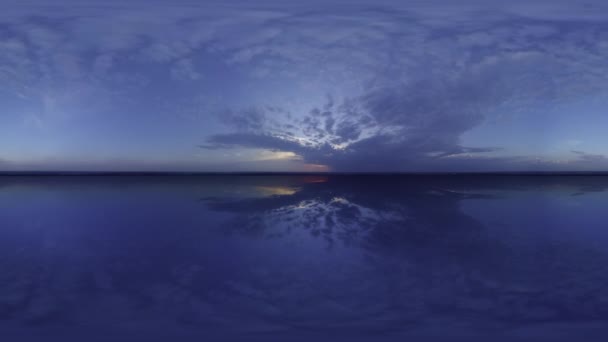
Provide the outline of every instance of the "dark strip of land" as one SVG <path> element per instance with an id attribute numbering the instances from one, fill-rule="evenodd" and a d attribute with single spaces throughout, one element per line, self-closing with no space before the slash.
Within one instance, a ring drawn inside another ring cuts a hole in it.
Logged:
<path id="1" fill-rule="evenodd" d="M 232 175 L 237 176 L 608 176 L 608 171 L 590 171 L 568 172 L 539 171 L 493 172 L 195 172 L 133 171 L 25 171 L 0 171 L 0 176 L 138 176 L 228 176 Z"/>

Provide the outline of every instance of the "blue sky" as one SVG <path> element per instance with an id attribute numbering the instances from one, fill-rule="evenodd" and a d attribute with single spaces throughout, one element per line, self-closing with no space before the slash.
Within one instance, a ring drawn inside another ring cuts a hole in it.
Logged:
<path id="1" fill-rule="evenodd" d="M 149 1 L 0 1 L 0 170 L 340 171 L 421 171 L 608 170 L 608 142 L 604 132 L 608 124 L 608 4 L 601 1 L 400 1 Z"/>

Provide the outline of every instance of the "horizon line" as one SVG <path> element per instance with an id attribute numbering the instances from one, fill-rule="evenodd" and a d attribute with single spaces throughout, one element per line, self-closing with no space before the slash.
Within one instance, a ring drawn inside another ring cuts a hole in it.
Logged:
<path id="1" fill-rule="evenodd" d="M 358 175 L 379 176 L 463 176 L 469 175 L 482 176 L 565 176 L 608 176 L 608 170 L 604 171 L 383 171 L 371 172 L 349 171 L 337 172 L 283 171 L 134 171 L 35 171 L 29 171 L 0 171 L 0 176 L 231 176 L 229 175 L 238 176 L 257 175 L 278 176 L 283 175 L 296 176 L 300 175 L 331 176 L 349 175 L 354 176 Z"/>

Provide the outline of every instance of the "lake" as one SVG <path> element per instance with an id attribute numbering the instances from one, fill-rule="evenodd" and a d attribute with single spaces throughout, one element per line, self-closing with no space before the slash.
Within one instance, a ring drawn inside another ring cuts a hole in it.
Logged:
<path id="1" fill-rule="evenodd" d="M 440 341 L 462 338 L 490 338 L 494 340 L 604 341 L 608 334 L 608 176 L 439 176 L 256 175 L 150 176 L 0 176 L 0 333 L 4 341 L 325 341 L 402 341 L 406 339 Z"/>

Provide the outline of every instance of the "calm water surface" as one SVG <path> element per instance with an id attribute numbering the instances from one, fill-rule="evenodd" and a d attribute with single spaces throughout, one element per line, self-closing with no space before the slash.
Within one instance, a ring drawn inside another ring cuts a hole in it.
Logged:
<path id="1" fill-rule="evenodd" d="M 0 177 L 0 335 L 3 341 L 350 341 L 452 340 L 456 337 L 514 341 L 608 340 L 608 177 L 451 177 L 309 176 L 75 177 Z"/>

